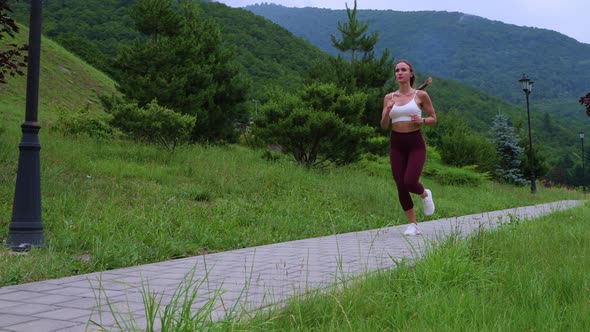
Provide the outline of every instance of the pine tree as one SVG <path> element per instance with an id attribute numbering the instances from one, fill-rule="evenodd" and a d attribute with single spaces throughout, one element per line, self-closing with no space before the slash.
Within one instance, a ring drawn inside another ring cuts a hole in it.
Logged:
<path id="1" fill-rule="evenodd" d="M 372 128 L 360 124 L 360 119 L 366 100 L 366 95 L 362 93 L 348 94 L 341 88 L 332 83 L 316 83 L 305 86 L 298 94 L 281 91 L 273 91 L 270 100 L 261 108 L 261 115 L 256 120 L 254 135 L 269 143 L 278 143 L 286 153 L 290 153 L 297 162 L 308 167 L 324 165 L 327 161 L 339 165 L 346 164 L 356 161 L 360 156 L 360 143 L 372 133 Z"/>
<path id="2" fill-rule="evenodd" d="M 130 15 L 135 24 L 135 28 L 142 33 L 151 36 L 152 43 L 157 43 L 159 36 L 170 36 L 175 34 L 179 31 L 181 17 L 174 11 L 172 0 L 138 0 L 131 9 Z"/>
<path id="3" fill-rule="evenodd" d="M 236 135 L 234 124 L 243 114 L 236 105 L 244 102 L 249 82 L 243 75 L 235 62 L 235 53 L 222 45 L 221 33 L 219 28 L 213 21 L 202 16 L 196 3 L 189 0 L 183 0 L 180 12 L 175 14 L 179 22 L 175 30 L 162 30 L 158 27 L 147 28 L 141 32 L 152 35 L 152 40 L 148 42 L 135 41 L 133 45 L 122 50 L 117 58 L 116 65 L 121 71 L 119 89 L 130 99 L 137 102 L 143 108 L 155 98 L 159 104 L 182 114 L 197 115 L 192 139 L 199 141 L 234 141 Z M 134 7 L 136 21 L 145 22 L 153 13 L 148 7 Z M 145 0 L 141 3 L 153 2 L 166 3 L 166 0 Z M 158 7 L 164 12 L 168 12 L 168 7 Z M 157 31 L 158 38 L 153 38 Z"/>
<path id="4" fill-rule="evenodd" d="M 370 35 L 366 35 L 369 27 L 368 24 L 359 22 L 356 17 L 357 11 L 357 4 L 355 0 L 353 9 L 351 10 L 346 4 L 347 14 L 349 21 L 348 23 L 342 24 L 338 21 L 338 29 L 343 37 L 340 41 L 333 35 L 331 35 L 332 45 L 342 52 L 351 51 L 351 60 L 353 63 L 357 60 L 355 56 L 357 51 L 361 51 L 366 54 L 372 52 L 373 49 L 378 39 L 378 32 L 375 32 Z"/>
<path id="5" fill-rule="evenodd" d="M 492 139 L 495 145 L 499 160 L 499 162 L 495 173 L 496 179 L 513 184 L 522 185 L 526 184 L 526 181 L 523 176 L 520 166 L 521 162 L 520 157 L 524 150 L 520 145 L 520 140 L 509 123 L 508 116 L 499 113 L 495 118 L 491 129 Z"/>
<path id="6" fill-rule="evenodd" d="M 367 94 L 367 101 L 364 109 L 372 111 L 382 109 L 383 95 L 393 87 L 391 79 L 393 69 L 393 60 L 388 49 L 384 50 L 380 58 L 375 55 L 374 48 L 379 38 L 379 32 L 368 33 L 369 25 L 357 19 L 357 5 L 355 0 L 353 9 L 347 7 L 348 23 L 338 22 L 338 29 L 341 35 L 340 39 L 333 35 L 331 37 L 333 46 L 342 52 L 350 52 L 350 61 L 346 60 L 340 55 L 335 58 L 330 58 L 327 63 L 321 63 L 310 71 L 311 80 L 332 83 L 344 88 L 349 95 L 359 92 Z M 378 122 L 379 114 L 364 112 L 361 118 L 363 123 L 375 127 L 379 127 Z"/>

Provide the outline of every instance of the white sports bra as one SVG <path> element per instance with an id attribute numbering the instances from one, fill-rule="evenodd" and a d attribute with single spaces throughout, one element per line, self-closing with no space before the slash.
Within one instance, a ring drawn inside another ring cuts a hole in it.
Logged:
<path id="1" fill-rule="evenodd" d="M 404 121 L 413 121 L 410 115 L 415 114 L 421 117 L 421 110 L 418 106 L 415 100 L 419 90 L 416 90 L 414 97 L 411 101 L 406 104 L 401 106 L 395 105 L 392 108 L 389 114 L 392 121 L 392 123 Z M 392 97 L 393 100 L 393 94 Z"/>

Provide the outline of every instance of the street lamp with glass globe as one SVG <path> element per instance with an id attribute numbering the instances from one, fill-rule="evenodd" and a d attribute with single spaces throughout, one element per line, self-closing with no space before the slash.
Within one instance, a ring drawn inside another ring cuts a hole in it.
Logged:
<path id="1" fill-rule="evenodd" d="M 533 84 L 534 82 L 527 77 L 524 73 L 522 77 L 519 81 L 522 89 L 526 96 L 527 114 L 528 123 L 529 143 L 529 159 L 531 175 L 531 193 L 536 193 L 535 172 L 534 166 L 533 149 L 532 137 L 531 130 L 530 117 L 529 96 L 532 91 Z"/>

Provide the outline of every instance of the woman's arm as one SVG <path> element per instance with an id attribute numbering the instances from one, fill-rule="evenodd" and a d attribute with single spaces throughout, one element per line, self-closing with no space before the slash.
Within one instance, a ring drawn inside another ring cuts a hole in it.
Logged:
<path id="1" fill-rule="evenodd" d="M 386 94 L 384 98 L 382 114 L 381 121 L 381 128 L 386 129 L 388 129 L 390 124 L 389 113 L 394 103 L 392 94 Z"/>
<path id="2" fill-rule="evenodd" d="M 421 119 L 423 125 L 428 125 L 433 126 L 437 124 L 437 119 L 435 111 L 430 98 L 427 92 L 420 90 L 418 94 L 419 98 L 419 104 L 420 108 L 427 114 L 427 117 Z"/>

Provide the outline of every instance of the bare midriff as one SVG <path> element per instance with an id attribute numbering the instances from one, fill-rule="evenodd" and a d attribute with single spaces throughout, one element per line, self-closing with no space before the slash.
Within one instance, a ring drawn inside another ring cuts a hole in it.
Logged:
<path id="1" fill-rule="evenodd" d="M 392 124 L 392 130 L 396 132 L 406 133 L 408 132 L 412 132 L 420 129 L 421 124 L 417 122 L 405 121 L 400 121 Z"/>

